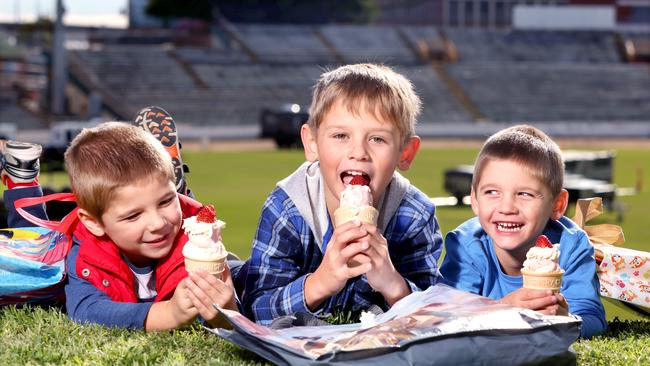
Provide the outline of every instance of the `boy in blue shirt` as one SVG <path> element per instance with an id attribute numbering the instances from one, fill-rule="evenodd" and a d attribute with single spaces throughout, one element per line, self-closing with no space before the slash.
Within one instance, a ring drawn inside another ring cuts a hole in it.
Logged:
<path id="1" fill-rule="evenodd" d="M 301 135 L 307 161 L 291 175 L 278 183 L 264 204 L 253 245 L 243 301 L 249 316 L 261 324 L 269 324 L 277 317 L 298 313 L 327 314 L 333 311 L 359 311 L 374 305 L 386 309 L 411 292 L 422 290 L 436 283 L 439 275 L 437 263 L 441 250 L 441 236 L 433 205 L 427 197 L 394 169 L 408 170 L 421 144 L 414 132 L 415 121 L 420 109 L 420 101 L 407 79 L 386 67 L 369 64 L 344 66 L 323 74 L 315 86 L 308 123 L 302 126 Z M 332 224 L 333 213 L 339 206 L 340 194 L 354 175 L 362 175 L 369 183 L 375 208 L 380 212 L 377 226 L 353 220 L 335 228 Z M 347 265 L 353 257 L 362 264 L 357 266 Z"/>
<path id="2" fill-rule="evenodd" d="M 476 160 L 471 191 L 471 206 L 477 217 L 468 220 L 446 236 L 445 242 L 446 254 L 441 267 L 444 282 L 457 288 L 517 306 L 539 311 L 548 315 L 579 315 L 583 321 L 581 335 L 586 338 L 603 331 L 606 326 L 604 309 L 600 300 L 594 251 L 585 232 L 563 215 L 568 205 L 568 192 L 562 188 L 564 167 L 560 149 L 545 133 L 531 126 L 519 125 L 497 132 L 486 141 Z M 547 290 L 523 289 L 521 270 L 527 252 L 540 234 L 546 235 L 552 243 L 560 243 L 559 265 L 565 271 L 561 290 L 557 293 Z"/>

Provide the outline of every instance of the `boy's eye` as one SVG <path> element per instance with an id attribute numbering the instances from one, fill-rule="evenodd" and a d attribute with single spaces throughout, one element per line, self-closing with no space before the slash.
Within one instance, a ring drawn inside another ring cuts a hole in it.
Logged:
<path id="1" fill-rule="evenodd" d="M 527 192 L 519 192 L 519 195 L 526 198 L 533 198 L 534 196 L 534 194 Z"/>
<path id="2" fill-rule="evenodd" d="M 332 137 L 335 139 L 344 139 L 348 136 L 346 134 L 342 133 L 337 133 L 332 135 Z"/>
<path id="3" fill-rule="evenodd" d="M 169 198 L 164 199 L 160 202 L 160 206 L 166 206 L 172 202 L 173 201 L 173 197 L 169 197 Z"/>
<path id="4" fill-rule="evenodd" d="M 122 218 L 122 221 L 135 221 L 140 215 L 140 213 L 134 213 L 132 214 L 131 214 Z"/>
<path id="5" fill-rule="evenodd" d="M 383 143 L 387 141 L 382 137 L 378 136 L 372 136 L 370 140 L 374 143 Z"/>
<path id="6" fill-rule="evenodd" d="M 495 190 L 491 189 L 484 191 L 484 195 L 489 196 L 493 196 L 498 194 L 499 193 Z"/>

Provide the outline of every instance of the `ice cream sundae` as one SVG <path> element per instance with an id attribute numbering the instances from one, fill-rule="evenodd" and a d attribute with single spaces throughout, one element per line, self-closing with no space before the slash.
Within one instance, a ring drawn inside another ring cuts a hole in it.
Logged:
<path id="1" fill-rule="evenodd" d="M 533 289 L 550 289 L 555 291 L 559 291 L 562 285 L 562 277 L 565 271 L 559 267 L 558 263 L 560 255 L 559 244 L 551 244 L 548 238 L 544 235 L 540 235 L 537 239 L 534 247 L 530 248 L 526 255 L 526 259 L 523 264 L 522 272 L 523 276 L 523 287 Z"/>
<path id="2" fill-rule="evenodd" d="M 373 201 L 371 191 L 369 185 L 369 178 L 361 174 L 354 174 L 346 185 L 340 196 L 339 207 L 334 213 L 334 222 L 337 227 L 349 221 L 355 220 L 377 226 L 378 212 L 373 206 Z M 360 262 L 356 259 L 362 254 L 358 254 L 347 263 L 349 267 L 359 266 Z"/>
<path id="3" fill-rule="evenodd" d="M 345 187 L 340 196 L 339 207 L 334 213 L 336 226 L 340 226 L 346 222 L 353 220 L 358 220 L 365 223 L 376 225 L 378 216 L 378 212 L 373 206 L 373 201 L 371 191 L 368 185 L 370 180 L 365 176 L 361 175 L 355 175 Z"/>
<path id="4" fill-rule="evenodd" d="M 183 254 L 185 258 L 186 269 L 188 272 L 198 269 L 203 269 L 212 274 L 217 275 L 224 270 L 227 252 L 221 240 L 221 229 L 225 227 L 225 223 L 217 219 L 215 210 L 212 205 L 206 205 L 201 208 L 196 215 L 185 219 L 183 223 L 183 228 L 188 237 L 188 241 L 183 248 Z"/>

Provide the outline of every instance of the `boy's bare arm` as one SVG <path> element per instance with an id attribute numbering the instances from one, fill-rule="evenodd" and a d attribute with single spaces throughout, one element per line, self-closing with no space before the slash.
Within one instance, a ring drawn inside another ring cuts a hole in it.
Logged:
<path id="1" fill-rule="evenodd" d="M 390 258 L 387 241 L 376 227 L 371 225 L 363 225 L 369 235 L 368 235 L 361 240 L 368 243 L 368 248 L 364 253 L 369 257 L 372 268 L 366 274 L 370 286 L 377 291 L 381 293 L 387 303 L 391 306 L 396 302 L 411 293 L 411 289 L 407 284 L 404 278 L 395 268 Z"/>
<path id="2" fill-rule="evenodd" d="M 367 249 L 368 245 L 367 241 L 359 241 L 360 238 L 368 235 L 366 230 L 364 229 L 359 221 L 350 221 L 335 229 L 333 234 L 327 246 L 323 260 L 319 267 L 305 281 L 304 294 L 307 307 L 312 310 L 317 308 L 322 302 L 342 290 L 348 279 L 355 277 L 367 272 L 370 268 L 370 263 L 364 263 L 356 267 L 349 267 L 347 264 L 351 258 Z"/>
<path id="3" fill-rule="evenodd" d="M 193 305 L 188 295 L 188 290 L 184 279 L 179 283 L 171 300 L 154 303 L 151 307 L 145 321 L 145 331 L 158 331 L 175 329 L 180 327 L 193 321 L 198 314 L 198 310 Z"/>

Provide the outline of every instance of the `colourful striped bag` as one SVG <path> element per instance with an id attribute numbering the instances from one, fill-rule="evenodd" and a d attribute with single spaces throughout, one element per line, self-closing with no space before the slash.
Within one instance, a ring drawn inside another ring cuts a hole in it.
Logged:
<path id="1" fill-rule="evenodd" d="M 20 199 L 15 202 L 15 206 L 18 213 L 38 226 L 0 230 L 0 305 L 32 303 L 58 303 L 63 301 L 64 297 L 63 287 L 65 278 L 65 258 L 68 253 L 72 242 L 71 229 L 77 218 L 76 209 L 65 217 L 61 222 L 44 220 L 37 218 L 27 212 L 22 208 L 51 201 L 75 201 L 74 195 L 67 193 L 59 193 L 46 196 Z"/>

